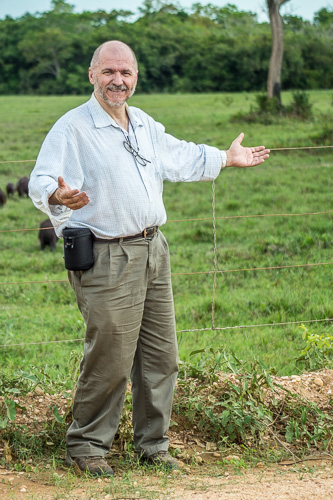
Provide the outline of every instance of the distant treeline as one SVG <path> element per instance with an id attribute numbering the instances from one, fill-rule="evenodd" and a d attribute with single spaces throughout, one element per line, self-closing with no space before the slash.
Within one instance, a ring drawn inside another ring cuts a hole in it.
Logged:
<path id="1" fill-rule="evenodd" d="M 92 90 L 87 77 L 87 71 L 93 51 L 101 43 L 110 39 L 119 39 L 129 44 L 134 50 L 138 58 L 140 75 L 138 90 L 145 93 L 160 92 L 265 91 L 271 48 L 271 32 L 269 23 L 258 23 L 255 13 L 240 11 L 232 4 L 220 8 L 213 5 L 203 6 L 198 3 L 188 9 L 156 0 L 143 1 L 139 16 L 133 22 L 133 12 L 120 10 L 74 13 L 73 6 L 62 0 L 52 0 L 52 10 L 34 15 L 28 14 L 16 19 L 8 16 L 0 22 L 0 94 L 86 94 Z M 284 56 L 282 76 L 282 89 L 322 89 L 333 88 L 333 11 L 325 8 L 317 11 L 312 23 L 295 16 L 284 16 Z"/>

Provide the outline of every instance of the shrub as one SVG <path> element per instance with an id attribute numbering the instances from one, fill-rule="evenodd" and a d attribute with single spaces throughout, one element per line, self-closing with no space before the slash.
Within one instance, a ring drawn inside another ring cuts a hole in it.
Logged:
<path id="1" fill-rule="evenodd" d="M 325 368 L 333 368 L 333 336 L 327 333 L 321 334 L 316 334 L 310 333 L 306 327 L 302 324 L 303 334 L 302 336 L 305 341 L 305 345 L 296 361 L 297 364 L 301 364 L 305 370 L 317 370 Z"/>
<path id="2" fill-rule="evenodd" d="M 312 110 L 312 105 L 306 92 L 302 91 L 295 91 L 292 95 L 292 101 L 288 106 L 284 107 L 276 97 L 270 99 L 267 94 L 260 94 L 256 95 L 256 107 L 251 106 L 249 113 L 238 113 L 232 117 L 232 121 L 244 121 L 252 123 L 258 122 L 268 124 L 273 123 L 282 118 L 292 118 L 306 120 L 311 119 L 313 115 Z"/>

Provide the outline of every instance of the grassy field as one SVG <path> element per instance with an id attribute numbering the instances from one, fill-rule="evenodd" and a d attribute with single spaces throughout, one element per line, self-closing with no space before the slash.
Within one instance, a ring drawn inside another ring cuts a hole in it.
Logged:
<path id="1" fill-rule="evenodd" d="M 281 374 L 296 373 L 300 368 L 294 363 L 303 344 L 300 322 L 333 318 L 333 283 L 332 264 L 304 267 L 304 264 L 332 263 L 333 233 L 333 213 L 306 215 L 258 217 L 258 215 L 315 213 L 333 211 L 333 149 L 275 151 L 265 164 L 254 169 L 226 169 L 215 182 L 216 246 L 217 269 L 226 272 L 217 274 L 214 298 L 214 323 L 216 328 L 284 323 L 288 325 L 182 332 L 212 327 L 213 274 L 178 274 L 214 271 L 214 239 L 212 213 L 212 183 L 173 184 L 165 183 L 164 196 L 169 220 L 163 229 L 170 246 L 180 357 L 185 360 L 194 349 L 212 345 L 216 348 L 232 348 L 239 357 L 250 364 L 255 356 Z M 33 343 L 83 338 L 84 325 L 76 305 L 74 294 L 66 281 L 61 240 L 54 253 L 39 250 L 38 231 L 12 231 L 19 229 L 36 229 L 45 217 L 28 198 L 20 199 L 16 194 L 0 211 L 0 344 Z M 131 104 L 143 109 L 165 125 L 168 132 L 180 138 L 224 148 L 241 132 L 245 133 L 244 146 L 262 144 L 270 148 L 309 146 L 328 143 L 328 126 L 333 120 L 332 91 L 309 93 L 314 113 L 313 120 L 282 119 L 273 124 L 249 124 L 231 119 L 234 114 L 248 111 L 255 102 L 255 94 L 156 95 L 132 97 Z M 56 119 L 66 111 L 86 101 L 83 97 L 2 97 L 0 101 L 0 162 L 15 160 L 17 163 L 0 163 L 0 189 L 30 173 L 35 163 L 18 161 L 35 159 L 45 135 Z M 81 352 L 82 342 L 61 343 L 0 347 L 1 369 L 5 378 L 13 378 L 18 370 L 42 374 L 56 381 L 66 378 L 70 368 L 69 357 L 72 351 Z M 332 322 L 314 322 L 306 325 L 311 332 L 332 332 Z M 239 270 L 277 266 L 300 266 L 263 270 Z M 285 104 L 292 97 L 286 92 L 283 96 Z M 51 284 L 47 280 L 61 280 Z"/>

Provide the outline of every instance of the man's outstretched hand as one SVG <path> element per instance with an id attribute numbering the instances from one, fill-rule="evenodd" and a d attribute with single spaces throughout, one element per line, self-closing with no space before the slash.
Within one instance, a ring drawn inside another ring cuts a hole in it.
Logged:
<path id="1" fill-rule="evenodd" d="M 227 158 L 226 167 L 252 167 L 260 164 L 264 162 L 269 156 L 270 149 L 265 149 L 265 146 L 249 147 L 245 147 L 241 146 L 241 142 L 243 141 L 244 137 L 244 133 L 241 133 L 232 143 L 230 147 L 226 152 L 227 154 Z"/>
<path id="2" fill-rule="evenodd" d="M 81 192 L 77 189 L 71 189 L 69 185 L 66 183 L 62 177 L 58 177 L 58 187 L 54 193 L 50 196 L 49 200 L 49 204 L 54 205 L 64 205 L 72 210 L 76 210 L 81 208 L 88 204 L 90 200 L 86 192 Z"/>

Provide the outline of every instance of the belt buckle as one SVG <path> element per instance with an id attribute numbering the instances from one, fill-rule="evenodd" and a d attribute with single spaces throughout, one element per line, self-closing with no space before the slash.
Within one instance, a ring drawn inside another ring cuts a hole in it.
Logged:
<path id="1" fill-rule="evenodd" d="M 146 238 L 147 234 L 147 232 L 146 227 L 143 232 L 143 237 Z"/>

